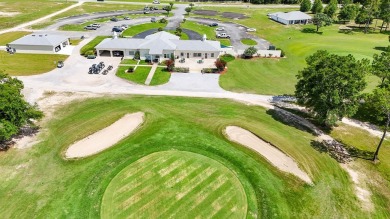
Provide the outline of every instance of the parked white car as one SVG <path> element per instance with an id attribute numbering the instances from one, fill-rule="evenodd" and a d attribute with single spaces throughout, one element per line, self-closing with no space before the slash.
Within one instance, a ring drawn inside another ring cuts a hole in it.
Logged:
<path id="1" fill-rule="evenodd" d="M 215 35 L 217 36 L 215 37 L 220 38 L 230 38 L 230 35 L 226 33 L 219 33 Z"/>
<path id="2" fill-rule="evenodd" d="M 218 31 L 224 31 L 226 29 L 223 27 L 219 27 L 214 30 Z"/>
<path id="3" fill-rule="evenodd" d="M 153 3 L 154 4 L 160 4 L 160 2 L 156 0 L 154 0 Z"/>
<path id="4" fill-rule="evenodd" d="M 249 28 L 245 31 L 250 32 L 256 32 L 256 28 Z"/>
<path id="5" fill-rule="evenodd" d="M 90 25 L 93 27 L 100 28 L 102 26 L 99 24 L 95 23 Z"/>

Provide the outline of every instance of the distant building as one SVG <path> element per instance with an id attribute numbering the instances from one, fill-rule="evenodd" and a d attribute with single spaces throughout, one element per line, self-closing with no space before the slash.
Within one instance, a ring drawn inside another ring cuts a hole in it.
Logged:
<path id="1" fill-rule="evenodd" d="M 27 35 L 23 37 L 8 44 L 9 47 L 16 50 L 16 52 L 21 51 L 35 51 L 39 52 L 39 51 L 56 53 L 68 45 L 69 45 L 69 41 L 68 37 L 64 36 L 57 35 L 41 34 L 36 33 L 34 34 Z"/>
<path id="2" fill-rule="evenodd" d="M 217 59 L 221 52 L 221 46 L 219 41 L 211 41 L 204 38 L 201 40 L 180 40 L 178 36 L 166 32 L 162 31 L 147 36 L 145 39 L 125 38 L 118 38 L 114 37 L 105 39 L 95 47 L 98 56 L 119 56 L 129 58 L 133 58 L 137 50 L 140 54 L 140 60 L 152 60 L 160 62 L 167 59 L 170 59 L 172 54 L 173 54 L 175 58 L 192 58 Z"/>
<path id="3" fill-rule="evenodd" d="M 312 17 L 308 15 L 305 13 L 298 11 L 293 11 L 289 12 L 279 12 L 268 14 L 269 18 L 276 21 L 286 25 L 293 24 L 306 24 L 310 22 L 312 18 Z"/>

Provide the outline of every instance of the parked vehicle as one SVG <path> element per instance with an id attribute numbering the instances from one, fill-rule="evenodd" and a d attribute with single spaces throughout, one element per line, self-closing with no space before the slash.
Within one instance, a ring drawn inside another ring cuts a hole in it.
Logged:
<path id="1" fill-rule="evenodd" d="M 98 28 L 102 27 L 101 26 L 100 24 L 94 23 L 95 24 L 91 24 L 90 26 Z"/>
<path id="2" fill-rule="evenodd" d="M 216 37 L 219 38 L 231 38 L 229 37 L 231 36 L 226 33 L 220 33 L 216 34 Z"/>
<path id="3" fill-rule="evenodd" d="M 64 66 L 64 62 L 62 61 L 58 61 L 57 66 L 57 68 L 62 68 Z"/>
<path id="4" fill-rule="evenodd" d="M 213 23 L 208 25 L 211 27 L 215 27 L 218 26 L 218 23 Z"/>
<path id="5" fill-rule="evenodd" d="M 95 59 L 97 57 L 94 55 L 89 55 L 88 54 L 87 59 Z"/>
<path id="6" fill-rule="evenodd" d="M 154 0 L 153 3 L 154 4 L 159 4 L 161 3 L 157 0 Z"/>
<path id="7" fill-rule="evenodd" d="M 250 32 L 256 32 L 256 28 L 249 28 L 245 31 Z"/>
<path id="8" fill-rule="evenodd" d="M 147 9 L 146 11 L 145 9 L 144 14 L 149 14 L 150 13 Z"/>
<path id="9" fill-rule="evenodd" d="M 96 30 L 97 28 L 90 25 L 86 26 L 85 25 L 84 29 L 89 30 Z"/>
<path id="10" fill-rule="evenodd" d="M 224 31 L 226 29 L 223 27 L 219 27 L 214 30 L 218 31 Z"/>
<path id="11" fill-rule="evenodd" d="M 152 17 L 151 20 L 151 22 L 156 22 L 156 18 L 154 17 Z"/>
<path id="12" fill-rule="evenodd" d="M 130 18 L 128 17 L 124 17 L 124 20 L 130 20 Z"/>
<path id="13" fill-rule="evenodd" d="M 118 21 L 118 19 L 114 17 L 110 19 L 111 21 L 116 22 Z"/>
<path id="14" fill-rule="evenodd" d="M 112 32 L 119 32 L 119 33 L 123 31 L 124 30 L 120 27 L 114 27 L 113 29 L 112 27 Z"/>
<path id="15" fill-rule="evenodd" d="M 124 30 L 128 28 L 128 25 L 124 24 L 123 25 L 122 23 L 121 28 Z"/>

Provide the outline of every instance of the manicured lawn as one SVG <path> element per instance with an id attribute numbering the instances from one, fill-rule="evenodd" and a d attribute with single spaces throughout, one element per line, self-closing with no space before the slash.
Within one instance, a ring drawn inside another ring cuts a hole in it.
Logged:
<path id="1" fill-rule="evenodd" d="M 64 61 L 68 56 L 64 55 L 48 54 L 27 54 L 17 53 L 10 55 L 4 51 L 0 51 L 0 70 L 4 70 L 4 72 L 10 75 L 15 76 L 25 76 L 39 74 L 48 72 L 56 68 L 57 62 L 61 60 Z M 66 66 L 66 60 L 65 63 Z"/>
<path id="2" fill-rule="evenodd" d="M 162 209 L 161 205 L 176 206 L 179 211 L 189 203 L 181 203 L 175 198 L 162 202 L 151 196 L 144 196 L 152 191 L 153 187 L 145 188 L 143 182 L 161 188 L 167 185 L 162 182 L 177 182 L 184 187 L 167 186 L 165 191 L 156 190 L 157 194 L 164 192 L 169 197 L 184 189 L 190 190 L 188 196 L 201 190 L 210 194 L 212 189 L 202 186 L 192 189 L 194 185 L 179 177 L 180 171 L 191 166 L 186 161 L 191 160 L 193 166 L 210 165 L 211 170 L 217 170 L 209 178 L 205 173 L 201 174 L 207 182 L 214 182 L 218 175 L 226 177 L 218 180 L 233 182 L 237 177 L 246 195 L 247 212 L 245 218 L 389 218 L 389 188 L 378 189 L 377 185 L 371 185 L 376 194 L 375 211 L 367 212 L 362 210 L 355 195 L 351 180 L 337 162 L 327 155 L 312 148 L 311 143 L 315 136 L 276 121 L 270 112 L 258 106 L 252 106 L 222 99 L 145 96 L 119 96 L 73 102 L 70 106 L 60 106 L 50 121 L 42 126 L 44 134 L 40 136 L 41 142 L 31 148 L 15 149 L 0 153 L 0 195 L 8 200 L 0 203 L 0 210 L 3 218 L 27 218 L 32 216 L 50 218 L 102 218 L 107 204 L 110 191 L 119 195 L 113 201 L 124 204 L 112 206 L 117 209 L 122 207 L 142 212 L 141 206 L 153 206 L 157 209 Z M 61 157 L 69 145 L 111 124 L 125 114 L 139 111 L 146 112 L 146 121 L 140 129 L 111 148 L 94 156 L 79 160 L 66 161 Z M 227 140 L 222 131 L 227 125 L 236 125 L 246 128 L 267 141 L 271 142 L 298 162 L 299 166 L 309 174 L 314 181 L 314 185 L 308 186 L 293 176 L 284 173 L 269 164 L 266 159 L 243 147 Z M 156 185 L 152 181 L 160 179 L 146 180 L 151 176 L 156 176 L 154 170 L 161 168 L 160 161 L 155 159 L 167 159 L 165 165 L 175 159 L 186 164 L 174 172 L 171 181 L 165 179 Z M 229 199 L 238 200 L 235 204 L 242 206 L 238 196 L 220 196 L 224 205 L 213 205 L 214 196 L 204 196 L 199 192 L 197 202 L 192 202 L 192 206 L 197 207 L 199 214 L 205 213 L 214 208 L 225 208 Z M 173 153 L 175 157 L 160 156 L 148 162 L 154 152 Z M 183 160 L 176 158 L 181 151 L 199 154 L 199 157 L 180 156 Z M 139 167 L 139 175 L 129 175 L 126 179 L 123 174 Z M 122 193 L 114 188 L 132 180 Z M 143 211 L 145 218 L 156 218 L 152 211 Z M 368 176 L 378 174 L 378 170 L 374 167 L 368 172 Z M 240 188 L 236 186 L 232 194 L 241 194 Z M 228 190 L 231 184 L 227 183 L 220 191 Z M 228 216 L 215 214 L 215 218 L 230 218 Z M 124 195 L 126 194 L 138 194 L 133 197 Z M 225 167 L 231 171 L 227 176 Z M 125 213 L 118 217 L 125 217 L 129 214 Z M 239 213 L 238 209 L 231 213 Z M 191 173 L 187 172 L 190 180 Z"/>
<path id="3" fill-rule="evenodd" d="M 1 0 L 1 12 L 13 12 L 18 13 L 11 16 L 0 16 L 0 29 L 4 29 L 14 27 L 20 24 L 28 22 L 50 14 L 74 4 L 74 2 L 61 1 L 39 0 L 32 1 L 28 0 Z"/>
<path id="4" fill-rule="evenodd" d="M 153 215 L 154 218 L 169 218 L 176 217 L 187 218 L 206 217 L 212 215 L 218 215 L 219 217 L 244 218 L 247 213 L 247 202 L 245 192 L 240 182 L 233 172 L 220 163 L 205 156 L 194 153 L 181 151 L 165 151 L 150 154 L 138 160 L 125 168 L 114 177 L 107 188 L 104 194 L 102 203 L 101 214 L 101 218 L 120 218 L 126 215 L 126 217 L 149 218 Z M 202 200 L 199 196 L 208 197 Z M 128 204 L 129 200 L 135 204 Z M 139 191 L 144 191 L 141 196 Z M 236 209 L 232 213 L 232 209 Z"/>
<path id="5" fill-rule="evenodd" d="M 86 55 L 87 54 L 92 53 L 94 52 L 94 48 L 102 41 L 107 38 L 109 38 L 112 36 L 98 36 L 96 37 L 87 44 L 83 46 L 80 50 L 80 54 L 82 55 Z"/>
<path id="6" fill-rule="evenodd" d="M 242 39 L 241 41 L 243 44 L 252 46 L 257 45 L 257 42 L 251 39 Z"/>
<path id="7" fill-rule="evenodd" d="M 133 73 L 127 73 L 126 70 L 130 67 L 126 66 L 122 66 L 118 68 L 116 75 L 121 78 L 131 81 L 138 84 L 145 84 L 146 79 L 151 69 L 151 67 L 142 66 L 138 66 Z"/>
<path id="8" fill-rule="evenodd" d="M 171 73 L 167 71 L 166 71 L 165 67 L 158 67 L 156 70 L 154 75 L 151 81 L 150 85 L 159 85 L 164 84 L 168 82 L 171 76 Z"/>
<path id="9" fill-rule="evenodd" d="M 22 31 L 14 31 L 16 32 L 11 32 L 5 33 L 0 35 L 0 46 L 3 46 L 24 36 L 29 34 L 32 32 Z"/>
<path id="10" fill-rule="evenodd" d="M 204 33 L 205 35 L 206 33 L 207 39 L 212 40 L 216 40 L 215 33 L 215 28 L 207 26 L 208 25 L 199 24 L 195 22 L 189 21 L 185 21 L 187 22 L 181 23 L 181 28 L 189 29 L 198 32 L 202 37 Z"/>
<path id="11" fill-rule="evenodd" d="M 140 60 L 139 63 L 139 65 L 151 65 L 150 62 L 146 62 L 145 60 Z"/>
<path id="12" fill-rule="evenodd" d="M 226 74 L 221 77 L 220 84 L 224 89 L 234 91 L 265 94 L 293 94 L 296 81 L 295 75 L 306 66 L 305 58 L 318 50 L 327 50 L 332 53 L 342 55 L 353 54 L 357 59 L 366 58 L 371 59 L 374 53 L 380 53 L 375 47 L 383 47 L 388 45 L 388 35 L 376 33 L 370 34 L 366 34 L 359 32 L 352 34 L 339 33 L 338 30 L 339 25 L 335 24 L 331 26 L 321 28 L 322 34 L 308 33 L 303 31 L 304 28 L 310 28 L 306 30 L 316 28 L 312 25 L 299 26 L 295 25 L 286 26 L 272 21 L 267 18 L 266 14 L 282 10 L 278 9 L 253 9 L 204 7 L 204 9 L 235 12 L 245 14 L 252 18 L 233 21 L 257 29 L 256 35 L 269 41 L 277 47 L 283 49 L 287 57 L 279 60 L 275 59 L 239 60 L 231 63 L 229 70 Z M 373 88 L 377 80 L 369 76 L 370 83 L 368 87 Z M 228 21 L 232 20 L 219 17 L 217 18 Z M 290 9 L 284 9 L 281 11 L 287 11 Z"/>
<path id="13" fill-rule="evenodd" d="M 127 64 L 136 65 L 138 62 L 138 60 L 130 59 L 126 59 L 122 60 L 120 64 Z"/>
<path id="14" fill-rule="evenodd" d="M 71 39 L 69 40 L 71 45 L 75 46 L 79 44 L 82 40 L 80 39 Z"/>
<path id="15" fill-rule="evenodd" d="M 219 38 L 216 40 L 220 41 L 221 45 L 226 46 L 231 46 L 231 44 L 230 39 L 221 39 Z"/>
<path id="16" fill-rule="evenodd" d="M 128 37 L 133 36 L 145 31 L 152 29 L 158 29 L 159 27 L 164 28 L 168 24 L 164 23 L 160 23 L 157 22 L 153 23 L 149 23 L 133 26 L 132 26 L 124 31 L 122 32 L 122 36 L 124 36 Z"/>

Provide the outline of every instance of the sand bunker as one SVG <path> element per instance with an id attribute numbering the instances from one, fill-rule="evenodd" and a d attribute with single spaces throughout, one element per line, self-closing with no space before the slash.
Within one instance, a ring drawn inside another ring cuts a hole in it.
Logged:
<path id="1" fill-rule="evenodd" d="M 268 160 L 271 164 L 275 166 L 279 169 L 286 172 L 290 173 L 298 177 L 307 183 L 312 184 L 312 182 L 310 178 L 305 172 L 300 169 L 295 161 L 284 153 L 275 147 L 259 138 L 252 133 L 242 128 L 235 126 L 230 126 L 226 127 L 226 134 L 230 140 L 243 145 L 254 150 L 260 154 Z"/>
<path id="2" fill-rule="evenodd" d="M 119 141 L 127 136 L 137 129 L 144 121 L 144 113 L 140 112 L 135 113 L 126 115 L 109 126 L 81 140 L 71 145 L 66 152 L 65 157 L 68 158 L 79 158 L 89 156 L 100 152 L 114 145 Z"/>

